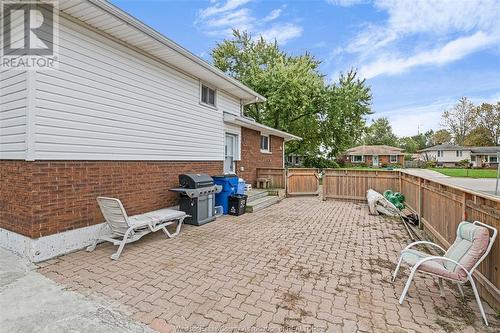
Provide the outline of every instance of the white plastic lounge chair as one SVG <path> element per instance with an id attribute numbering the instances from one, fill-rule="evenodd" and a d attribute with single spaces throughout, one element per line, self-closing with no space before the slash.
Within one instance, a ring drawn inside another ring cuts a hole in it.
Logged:
<path id="1" fill-rule="evenodd" d="M 412 266 L 411 271 L 398 303 L 402 304 L 410 286 L 412 279 L 417 271 L 436 276 L 439 278 L 440 295 L 444 298 L 444 293 L 442 279 L 450 280 L 457 283 L 459 289 L 463 297 L 462 285 L 469 281 L 471 285 L 482 316 L 487 327 L 488 323 L 473 277 L 473 272 L 486 257 L 489 253 L 493 245 L 497 234 L 497 230 L 490 226 L 477 221 L 473 223 L 463 221 L 460 223 L 457 229 L 457 236 L 455 241 L 447 251 L 438 245 L 434 243 L 426 241 L 418 241 L 409 245 L 402 251 L 395 271 L 391 280 L 394 282 L 396 278 L 401 265 L 402 261 Z M 420 244 L 424 244 L 432 246 L 443 252 L 444 256 L 434 256 L 411 248 Z M 493 231 L 490 237 L 489 230 Z"/>
<path id="2" fill-rule="evenodd" d="M 97 200 L 103 215 L 112 234 L 102 235 L 106 226 L 100 229 L 98 236 L 92 245 L 87 248 L 89 252 L 93 251 L 100 240 L 110 241 L 115 245 L 119 245 L 117 252 L 111 255 L 111 259 L 117 260 L 121 254 L 125 245 L 138 240 L 145 235 L 151 232 L 155 232 L 161 230 L 170 238 L 177 236 L 180 232 L 183 221 L 188 216 L 185 212 L 167 208 L 129 217 L 119 199 L 104 197 L 98 197 Z M 177 222 L 176 231 L 170 234 L 166 227 Z"/>

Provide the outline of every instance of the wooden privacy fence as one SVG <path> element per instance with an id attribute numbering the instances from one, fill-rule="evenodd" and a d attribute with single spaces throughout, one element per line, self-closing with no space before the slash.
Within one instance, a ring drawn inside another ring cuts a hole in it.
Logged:
<path id="1" fill-rule="evenodd" d="M 257 178 L 265 178 L 270 179 L 270 187 L 273 188 L 285 189 L 286 187 L 286 169 L 282 168 L 257 168 Z"/>
<path id="2" fill-rule="evenodd" d="M 398 171 L 378 170 L 374 171 L 368 170 L 330 169 L 325 169 L 323 177 L 323 200 L 330 198 L 336 199 L 361 200 L 366 200 L 366 191 L 371 188 L 379 192 L 389 189 L 396 191 L 400 191 L 400 179 Z"/>
<path id="3" fill-rule="evenodd" d="M 366 191 L 371 188 L 379 192 L 389 189 L 402 192 L 405 196 L 405 202 L 407 206 L 418 214 L 428 235 L 447 249 L 455 239 L 458 224 L 463 220 L 472 221 L 479 220 L 500 230 L 500 198 L 450 185 L 443 183 L 438 180 L 412 175 L 405 171 L 357 170 L 330 169 L 325 171 L 323 179 L 323 187 L 324 199 L 329 198 L 356 200 L 366 200 Z M 475 275 L 478 281 L 481 295 L 494 309 L 500 309 L 500 239 L 497 238 L 491 252 L 481 265 Z"/>
<path id="4" fill-rule="evenodd" d="M 310 168 L 289 168 L 287 171 L 287 195 L 319 195 L 319 173 L 318 169 Z"/>
<path id="5" fill-rule="evenodd" d="M 402 192 L 406 198 L 406 204 L 419 215 L 425 230 L 439 243 L 447 248 L 452 244 L 456 237 L 456 231 L 459 223 L 464 220 L 471 221 L 477 220 L 494 227 L 500 230 L 500 198 L 454 186 L 442 183 L 437 180 L 432 180 L 412 175 L 402 170 L 401 174 Z M 490 253 L 480 266 L 477 276 L 480 286 L 480 292 L 483 298 L 496 309 L 500 309 L 500 239 L 497 239 Z"/>

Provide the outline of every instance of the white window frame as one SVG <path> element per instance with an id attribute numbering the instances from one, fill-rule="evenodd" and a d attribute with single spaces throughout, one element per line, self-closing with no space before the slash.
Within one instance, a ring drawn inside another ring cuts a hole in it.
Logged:
<path id="1" fill-rule="evenodd" d="M 398 163 L 398 155 L 390 155 L 389 160 L 390 163 Z M 393 159 L 394 157 L 394 161 Z"/>
<path id="2" fill-rule="evenodd" d="M 271 140 L 270 135 L 262 134 L 261 132 L 260 137 L 260 142 L 259 144 L 261 153 L 267 153 L 267 154 L 271 153 Z M 263 150 L 262 145 L 262 141 L 263 137 L 267 138 L 267 149 L 264 148 Z"/>
<path id="3" fill-rule="evenodd" d="M 488 163 L 498 163 L 498 159 L 497 156 L 491 155 L 489 155 L 488 158 Z M 493 158 L 497 159 L 497 161 L 492 161 L 492 157 Z"/>
<path id="4" fill-rule="evenodd" d="M 365 161 L 364 155 L 352 155 L 351 160 L 352 163 L 364 163 Z M 356 162 L 355 157 L 361 157 L 361 161 L 357 161 Z"/>
<path id="5" fill-rule="evenodd" d="M 440 150 L 438 150 L 437 153 L 437 157 L 443 157 L 444 153 L 443 155 L 444 151 Z"/>
<path id="6" fill-rule="evenodd" d="M 456 153 L 456 157 L 463 157 L 463 152 L 461 150 L 457 150 Z"/>
<path id="7" fill-rule="evenodd" d="M 200 81 L 199 88 L 199 101 L 200 105 L 204 105 L 203 106 L 215 109 L 217 109 L 218 100 L 217 95 L 218 97 L 218 90 L 213 86 Z M 203 92 L 203 88 L 205 87 L 214 91 L 214 105 L 207 103 L 202 100 Z"/>

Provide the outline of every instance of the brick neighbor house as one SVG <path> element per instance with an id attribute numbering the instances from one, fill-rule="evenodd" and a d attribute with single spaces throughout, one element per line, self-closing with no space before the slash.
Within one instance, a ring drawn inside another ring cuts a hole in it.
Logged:
<path id="1" fill-rule="evenodd" d="M 262 125 L 241 115 L 244 105 L 266 101 L 263 97 L 106 1 L 59 1 L 58 70 L 1 70 L 0 75 L 1 99 L 0 108 L 0 244 L 35 261 L 39 261 L 86 246 L 94 236 L 99 225 L 103 220 L 96 201 L 97 196 L 120 197 L 129 214 L 136 214 L 177 204 L 177 195 L 167 190 L 178 185 L 178 175 L 182 173 L 205 173 L 211 175 L 234 172 L 254 184 L 257 167 L 283 167 L 285 142 L 299 137 Z"/>
<path id="2" fill-rule="evenodd" d="M 404 150 L 400 148 L 384 145 L 363 145 L 348 149 L 344 155 L 346 163 L 352 165 L 363 165 L 376 167 L 380 167 L 394 165 L 398 165 L 402 166 L 404 163 Z"/>

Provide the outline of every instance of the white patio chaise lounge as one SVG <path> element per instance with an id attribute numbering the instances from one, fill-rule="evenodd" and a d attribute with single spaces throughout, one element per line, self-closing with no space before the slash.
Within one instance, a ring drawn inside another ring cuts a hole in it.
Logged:
<path id="1" fill-rule="evenodd" d="M 463 297 L 462 285 L 469 281 L 472 288 L 482 316 L 487 327 L 488 323 L 473 277 L 473 272 L 488 255 L 492 247 L 497 235 L 497 230 L 490 226 L 477 221 L 473 223 L 463 221 L 460 223 L 457 229 L 457 236 L 455 241 L 447 251 L 438 245 L 434 243 L 426 241 L 418 241 L 408 245 L 401 253 L 392 280 L 394 283 L 401 265 L 402 261 L 412 266 L 408 279 L 398 302 L 402 304 L 410 286 L 415 273 L 418 271 L 438 277 L 440 293 L 443 298 L 444 294 L 442 279 L 446 279 L 456 283 Z M 429 245 L 438 249 L 444 253 L 443 256 L 436 256 L 413 249 L 412 248 L 420 244 Z M 491 236 L 489 230 L 493 231 Z"/>
<path id="2" fill-rule="evenodd" d="M 92 245 L 86 249 L 90 252 L 94 250 L 98 242 L 102 240 L 107 241 L 119 246 L 117 252 L 111 255 L 111 259 L 117 260 L 120 256 L 125 244 L 133 242 L 138 240 L 145 235 L 149 233 L 161 230 L 170 238 L 177 236 L 180 232 L 183 221 L 188 216 L 185 212 L 167 208 L 153 211 L 146 213 L 132 216 L 128 216 L 120 200 L 115 198 L 102 197 L 98 197 L 97 201 L 111 233 L 106 232 L 106 225 L 101 228 L 97 237 Z M 176 229 L 174 233 L 170 233 L 166 227 L 175 223 L 177 223 Z"/>

